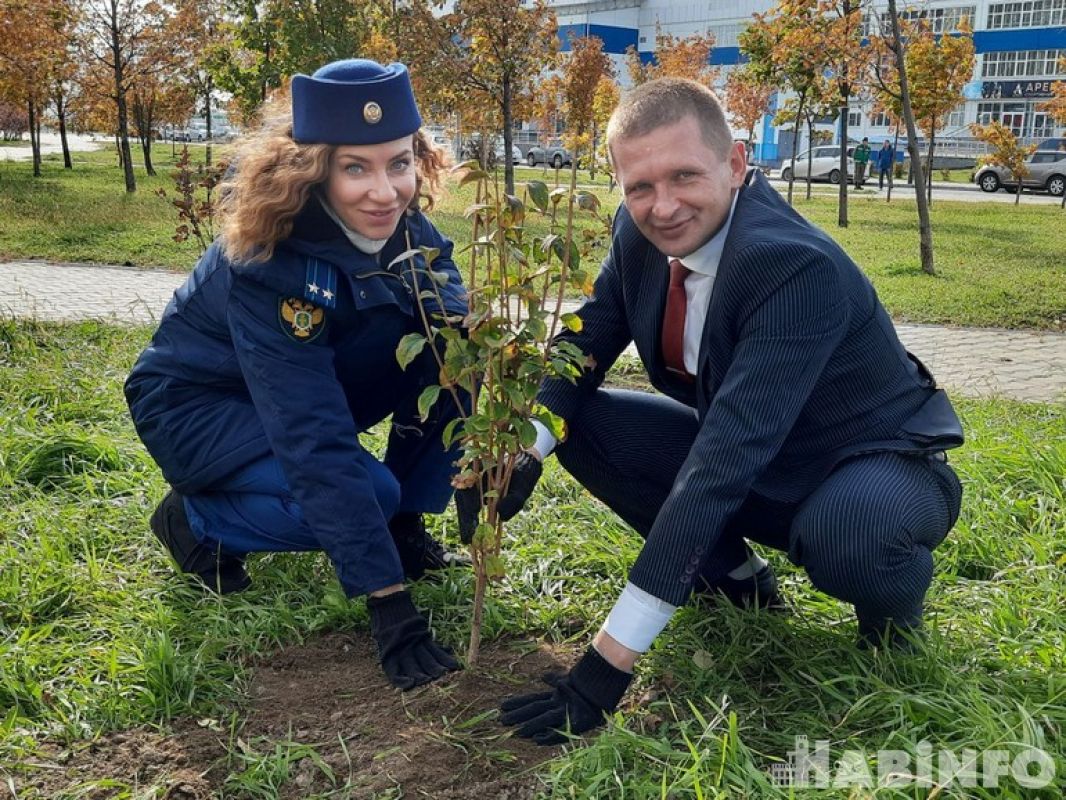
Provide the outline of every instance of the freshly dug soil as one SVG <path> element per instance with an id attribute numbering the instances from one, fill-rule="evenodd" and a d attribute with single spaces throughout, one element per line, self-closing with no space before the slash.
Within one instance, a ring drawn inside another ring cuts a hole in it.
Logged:
<path id="1" fill-rule="evenodd" d="M 564 669 L 566 657 L 529 643 L 499 642 L 484 646 L 478 669 L 459 672 L 429 686 L 402 693 L 388 685 L 378 665 L 374 645 L 367 634 L 334 634 L 276 653 L 255 667 L 241 727 L 231 734 L 225 720 L 177 720 L 167 733 L 143 728 L 114 733 L 65 749 L 50 743 L 15 768 L 13 787 L 19 799 L 75 797 L 96 800 L 120 796 L 159 797 L 169 800 L 205 800 L 218 797 L 229 775 L 226 797 L 267 796 L 256 791 L 267 784 L 276 787 L 276 797 L 294 800 L 317 794 L 340 798 L 432 798 L 436 800 L 528 800 L 541 785 L 534 768 L 557 752 L 512 736 L 496 721 L 498 702 L 506 695 L 545 688 L 539 679 L 543 672 Z"/>

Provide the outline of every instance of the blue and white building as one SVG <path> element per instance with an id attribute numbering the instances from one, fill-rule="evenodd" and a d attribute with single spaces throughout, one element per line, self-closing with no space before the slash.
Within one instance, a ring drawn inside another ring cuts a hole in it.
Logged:
<path id="1" fill-rule="evenodd" d="M 964 18 L 970 21 L 977 55 L 974 73 L 964 92 L 966 99 L 950 115 L 937 137 L 945 142 L 970 139 L 969 123 L 999 120 L 1023 139 L 1034 142 L 1064 135 L 1064 129 L 1036 107 L 1051 96 L 1051 82 L 1066 79 L 1059 62 L 1066 53 L 1066 0 L 932 0 L 915 4 L 901 0 L 898 6 L 909 14 L 929 19 L 936 33 L 952 33 Z M 645 60 L 652 59 L 657 26 L 664 32 L 679 37 L 711 31 L 717 39 L 710 63 L 722 66 L 723 76 L 743 61 L 737 40 L 755 12 L 766 12 L 774 5 L 772 0 L 548 0 L 557 15 L 562 49 L 567 49 L 569 36 L 597 35 L 615 62 L 620 81 L 627 82 L 623 53 L 633 45 Z M 868 136 L 874 143 L 894 135 L 884 115 L 875 114 L 871 102 L 855 98 L 849 111 L 849 137 Z M 768 114 L 757 136 L 756 159 L 776 161 L 780 137 Z M 875 15 L 886 12 L 883 2 L 866 11 L 867 30 L 878 30 Z"/>

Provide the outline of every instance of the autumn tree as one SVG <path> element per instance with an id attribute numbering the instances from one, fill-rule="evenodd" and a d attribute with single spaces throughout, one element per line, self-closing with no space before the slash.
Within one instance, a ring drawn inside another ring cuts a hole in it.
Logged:
<path id="1" fill-rule="evenodd" d="M 780 0 L 775 7 L 764 14 L 754 14 L 752 23 L 739 37 L 741 50 L 749 57 L 747 69 L 753 81 L 763 86 L 792 93 L 795 100 L 795 120 L 802 119 L 804 108 L 815 86 L 825 71 L 825 55 L 820 44 L 822 38 L 820 33 L 825 24 L 817 0 Z M 787 201 L 792 205 L 796 155 L 799 142 L 798 123 L 791 147 Z"/>
<path id="2" fill-rule="evenodd" d="M 28 129 L 28 121 L 27 112 L 24 107 L 8 102 L 0 101 L 0 135 L 4 141 L 18 140 Z"/>
<path id="3" fill-rule="evenodd" d="M 1057 124 L 1066 126 L 1066 81 L 1056 81 L 1051 85 L 1052 99 L 1038 106 L 1039 110 L 1047 111 Z M 1059 70 L 1066 73 L 1066 56 L 1059 61 Z M 1064 191 L 1060 207 L 1066 209 L 1066 192 Z"/>
<path id="4" fill-rule="evenodd" d="M 709 63 L 716 37 L 709 30 L 703 34 L 693 34 L 686 37 L 676 37 L 663 31 L 657 22 L 652 62 L 644 63 L 635 47 L 630 46 L 625 53 L 626 67 L 633 85 L 639 85 L 647 81 L 662 77 L 673 77 L 693 80 L 713 89 L 721 71 Z"/>
<path id="5" fill-rule="evenodd" d="M 908 138 L 908 151 L 915 180 L 916 190 L 915 194 L 919 220 L 919 232 L 921 267 L 924 272 L 931 275 L 935 274 L 932 230 L 927 196 L 921 190 L 923 184 L 923 173 L 917 143 L 917 131 L 914 112 L 911 103 L 911 95 L 904 39 L 901 29 L 901 23 L 897 10 L 895 0 L 888 0 L 888 14 L 889 36 L 883 37 L 885 46 L 891 54 L 891 61 L 894 65 L 898 83 L 898 93 L 900 114 L 906 126 Z"/>
<path id="6" fill-rule="evenodd" d="M 41 160 L 40 139 L 41 117 L 62 66 L 68 59 L 66 39 L 70 9 L 62 0 L 40 0 L 30 3 L 19 0 L 0 0 L 0 98 L 25 108 L 30 136 L 33 176 L 41 176 Z"/>
<path id="7" fill-rule="evenodd" d="M 510 154 L 513 144 L 513 129 L 518 105 L 530 92 L 541 72 L 553 66 L 557 50 L 557 26 L 554 13 L 544 0 L 456 0 L 447 13 L 434 14 L 443 7 L 443 0 L 415 0 L 397 12 L 406 33 L 405 59 L 410 67 L 416 92 L 423 103 L 461 109 L 464 117 L 494 121 L 504 140 L 504 153 Z M 508 154 L 504 166 L 506 192 L 514 194 L 514 169 Z M 487 135 L 481 139 L 487 145 Z"/>
<path id="8" fill-rule="evenodd" d="M 1030 174 L 1026 162 L 1029 157 L 1036 149 L 1036 145 L 1021 145 L 1011 129 L 996 120 L 986 125 L 972 124 L 971 129 L 974 136 L 991 147 L 991 152 L 978 157 L 978 166 L 993 165 L 1002 167 L 1010 172 L 1016 183 L 1015 204 L 1019 203 L 1022 190 L 1022 181 Z"/>
<path id="9" fill-rule="evenodd" d="M 527 107 L 529 120 L 535 123 L 539 134 L 538 139 L 541 145 L 546 145 L 551 138 L 555 136 L 559 121 L 563 118 L 563 110 L 565 91 L 562 75 L 556 71 L 543 77 L 534 87 Z M 545 161 L 545 171 L 548 163 Z"/>
<path id="10" fill-rule="evenodd" d="M 751 69 L 744 66 L 731 71 L 727 76 L 725 91 L 725 106 L 734 126 L 745 131 L 749 158 L 752 157 L 756 127 L 767 112 L 774 89 L 758 80 Z"/>
<path id="11" fill-rule="evenodd" d="M 168 16 L 164 8 L 156 3 L 137 0 L 82 0 L 82 16 L 80 20 L 80 35 L 85 55 L 105 78 L 98 85 L 105 86 L 115 111 L 115 129 L 127 194 L 137 191 L 130 149 L 130 94 L 137 81 L 162 69 L 165 63 L 158 55 L 167 45 L 164 33 Z"/>
<path id="12" fill-rule="evenodd" d="M 614 173 L 607 147 L 606 131 L 609 118 L 620 101 L 621 91 L 619 86 L 614 78 L 603 75 L 597 83 L 593 99 L 593 123 L 596 133 L 594 137 L 595 145 L 592 158 L 603 163 L 608 173 L 610 189 L 614 189 Z"/>
<path id="13" fill-rule="evenodd" d="M 919 34 L 907 45 L 906 53 L 912 105 L 916 120 L 929 140 L 927 167 L 928 178 L 926 191 L 930 200 L 932 195 L 932 175 L 936 132 L 950 112 L 964 99 L 962 89 L 972 76 L 975 60 L 975 51 L 971 29 L 967 20 L 961 21 L 958 34 L 933 35 L 925 19 L 917 21 Z"/>
<path id="14" fill-rule="evenodd" d="M 563 111 L 567 125 L 564 141 L 573 154 L 576 163 L 581 153 L 588 153 L 590 173 L 594 178 L 595 163 L 594 150 L 597 131 L 595 108 L 596 93 L 602 78 L 612 79 L 613 69 L 610 59 L 603 51 L 603 41 L 597 37 L 570 38 L 571 49 L 563 64 L 562 74 L 563 94 Z"/>
<path id="15" fill-rule="evenodd" d="M 369 57 L 366 47 L 373 34 L 387 26 L 393 4 L 387 0 L 314 0 L 229 0 L 225 24 L 208 33 L 211 41 L 202 66 L 208 66 L 213 84 L 233 96 L 236 117 L 246 122 L 252 119 L 271 91 L 279 87 L 294 74 L 307 74 L 332 61 L 360 56 Z M 196 5 L 209 9 L 218 5 L 207 0 L 196 0 Z"/>
<path id="16" fill-rule="evenodd" d="M 823 55 L 827 69 L 824 76 L 828 84 L 826 98 L 835 96 L 839 112 L 839 140 L 841 145 L 839 168 L 841 176 L 838 194 L 838 227 L 848 227 L 848 158 L 849 124 L 848 115 L 851 97 L 858 95 L 862 89 L 868 52 L 863 43 L 862 22 L 862 0 L 820 0 L 818 10 L 825 23 L 813 29 L 814 43 Z"/>

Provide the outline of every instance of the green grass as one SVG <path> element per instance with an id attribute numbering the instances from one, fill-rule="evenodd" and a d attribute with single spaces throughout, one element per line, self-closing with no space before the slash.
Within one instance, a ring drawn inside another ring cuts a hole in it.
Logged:
<path id="1" fill-rule="evenodd" d="M 969 442 L 953 459 L 965 486 L 962 517 L 938 553 L 937 576 L 929 598 L 930 644 L 917 655 L 871 654 L 854 650 L 855 625 L 850 609 L 814 591 L 805 577 L 778 554 L 770 554 L 795 613 L 770 617 L 703 605 L 684 608 L 641 665 L 628 708 L 599 735 L 563 752 L 544 769 L 545 798 L 790 798 L 771 784 L 764 770 L 785 758 L 797 735 L 830 740 L 835 758 L 845 749 L 915 751 L 923 741 L 937 749 L 1042 747 L 1057 761 L 1056 784 L 1041 792 L 1022 790 L 1008 779 L 997 789 L 950 789 L 937 797 L 1058 798 L 1066 788 L 1066 620 L 1066 418 L 1061 408 L 990 400 L 959 403 Z M 257 556 L 250 563 L 256 584 L 247 593 L 220 601 L 183 587 L 147 529 L 146 518 L 166 487 L 134 435 L 121 398 L 121 383 L 150 331 L 97 324 L 55 325 L 0 320 L 0 632 L 0 775 L 30 761 L 42 740 L 84 741 L 106 731 L 188 717 L 234 721 L 251 658 L 326 630 L 367 624 L 363 604 L 345 600 L 321 555 Z M 522 514 L 508 527 L 508 580 L 494 589 L 487 615 L 487 636 L 531 636 L 582 643 L 597 628 L 622 586 L 640 542 L 616 518 L 590 499 L 551 460 L 532 512 Z M 294 759 L 310 755 L 283 738 L 235 753 L 226 784 L 238 798 L 287 781 Z M 443 639 L 461 648 L 467 631 L 469 579 L 461 577 L 415 589 Z M 797 793 L 798 798 L 919 798 L 927 794 L 907 787 L 852 792 L 845 788 Z M 436 532 L 452 536 L 452 519 L 433 519 Z"/>
<path id="2" fill-rule="evenodd" d="M 836 197 L 817 195 L 810 201 L 797 199 L 796 208 L 831 234 L 869 275 L 887 308 L 897 320 L 951 325 L 1066 330 L 1066 217 L 1056 206 L 934 201 L 932 208 L 937 277 L 921 274 L 914 201 L 896 198 L 891 204 L 873 195 L 852 194 L 849 201 L 850 228 L 837 227 Z M 31 178 L 29 164 L 0 162 L 0 258 L 40 258 L 190 269 L 197 256 L 196 244 L 172 242 L 177 213 L 154 190 L 171 187 L 171 146 L 156 144 L 157 178 L 148 178 L 138 169 L 139 192 L 127 197 L 112 149 L 75 154 L 75 170 L 64 171 L 59 156 L 45 157 L 43 178 Z M 469 225 L 463 213 L 473 201 L 471 186 L 449 193 L 431 217 L 440 229 L 459 244 L 469 241 Z M 555 184 L 554 170 L 518 168 L 518 185 L 531 178 Z M 597 188 L 608 209 L 618 205 L 618 194 Z M 543 220 L 531 215 L 533 231 L 544 230 Z M 566 170 L 559 172 L 560 181 L 569 180 Z"/>

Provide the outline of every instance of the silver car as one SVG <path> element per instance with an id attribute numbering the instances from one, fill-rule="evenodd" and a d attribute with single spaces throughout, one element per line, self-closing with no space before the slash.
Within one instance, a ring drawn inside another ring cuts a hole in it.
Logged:
<path id="1" fill-rule="evenodd" d="M 1066 150 L 1038 150 L 1033 153 L 1026 162 L 1029 173 L 1022 181 L 1023 188 L 1043 190 L 1056 197 L 1061 197 L 1066 189 Z M 1011 192 L 1016 191 L 1017 182 L 1008 169 L 994 165 L 986 165 L 977 170 L 973 179 L 984 192 L 994 192 L 1001 188 Z"/>
<path id="2" fill-rule="evenodd" d="M 826 180 L 834 184 L 839 184 L 841 175 L 840 170 L 840 147 L 835 145 L 823 145 L 797 155 L 795 163 L 795 178 L 798 180 L 807 178 L 808 162 L 809 153 L 811 158 L 810 168 L 812 180 Z M 790 163 L 787 159 L 780 173 L 781 180 L 787 181 L 790 179 L 791 171 Z M 847 162 L 848 178 L 852 177 L 854 170 L 854 165 L 849 147 Z"/>
<path id="3" fill-rule="evenodd" d="M 526 160 L 529 166 L 534 166 L 539 163 L 546 163 L 558 169 L 565 165 L 570 165 L 573 157 L 570 151 L 559 141 L 553 141 L 545 147 L 535 145 L 527 151 Z"/>

